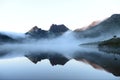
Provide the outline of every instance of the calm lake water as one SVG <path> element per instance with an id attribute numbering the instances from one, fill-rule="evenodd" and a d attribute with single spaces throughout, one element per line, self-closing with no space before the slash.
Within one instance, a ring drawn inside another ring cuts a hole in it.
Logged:
<path id="1" fill-rule="evenodd" d="M 77 47 L 79 48 L 67 49 L 69 48 L 64 48 L 64 50 L 60 50 L 52 51 L 53 50 L 48 51 L 44 52 L 46 51 L 39 52 L 39 54 L 50 54 L 54 55 L 55 54 L 53 53 L 58 54 L 68 57 L 70 59 L 63 64 L 65 65 L 62 65 L 58 64 L 53 66 L 51 62 L 49 60 L 52 58 L 45 58 L 41 61 L 37 62 L 37 64 L 35 64 L 30 60 L 32 55 L 33 56 L 34 56 L 34 54 L 30 55 L 29 54 L 30 58 L 15 54 L 12 54 L 2 55 L 0 59 L 0 80 L 120 80 L 120 57 L 117 53 L 116 55 L 103 52 L 99 51 L 100 50 L 95 48 L 89 47 L 91 48 L 81 47 Z M 36 56 L 41 56 L 37 54 L 36 54 Z M 33 57 L 32 58 L 33 61 Z"/>

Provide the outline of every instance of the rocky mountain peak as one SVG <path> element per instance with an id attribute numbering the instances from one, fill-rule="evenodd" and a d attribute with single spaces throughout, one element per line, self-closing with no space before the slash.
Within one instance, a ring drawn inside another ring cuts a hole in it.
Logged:
<path id="1" fill-rule="evenodd" d="M 33 28 L 28 31 L 28 33 L 32 33 L 37 32 L 42 29 L 40 28 L 39 28 L 36 26 L 33 27 Z"/>
<path id="2" fill-rule="evenodd" d="M 53 24 L 52 24 L 49 30 L 50 32 L 57 33 L 65 32 L 69 30 L 64 24 L 59 25 Z"/>
<path id="3" fill-rule="evenodd" d="M 34 38 L 43 38 L 47 36 L 48 34 L 48 32 L 44 30 L 41 30 L 43 29 L 36 27 L 38 26 L 34 26 L 32 29 L 27 32 L 26 31 L 26 35 L 29 35 Z"/>

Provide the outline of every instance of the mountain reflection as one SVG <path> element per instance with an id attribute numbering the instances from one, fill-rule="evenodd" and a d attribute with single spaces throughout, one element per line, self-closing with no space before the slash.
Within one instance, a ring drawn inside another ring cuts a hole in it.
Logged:
<path id="1" fill-rule="evenodd" d="M 85 48 L 81 49 L 82 48 L 75 50 L 74 50 L 71 55 L 67 56 L 69 55 L 66 56 L 66 52 L 63 51 L 63 53 L 59 52 L 60 51 L 56 52 L 52 51 L 46 52 L 38 52 L 36 53 L 38 54 L 34 53 L 23 55 L 31 61 L 36 64 L 38 62 L 42 60 L 47 59 L 50 61 L 51 65 L 65 65 L 70 59 L 74 59 L 78 61 L 86 63 L 92 66 L 93 66 L 93 68 L 107 71 L 107 72 L 111 73 L 116 76 L 120 76 L 120 55 L 109 54 L 105 52 L 99 51 L 99 49 L 95 48 Z M 71 52 L 70 49 L 69 52 Z M 115 59 L 116 58 L 118 59 Z"/>
<path id="2" fill-rule="evenodd" d="M 49 60 L 52 66 L 53 65 L 58 65 L 56 64 L 64 65 L 67 61 L 68 63 L 69 59 L 63 55 L 62 55 L 58 53 L 51 53 L 53 54 L 47 53 L 42 53 L 38 54 L 34 54 L 26 55 L 24 56 L 26 57 L 34 63 L 36 64 L 37 62 L 42 60 L 45 59 L 49 59 Z"/>
<path id="3" fill-rule="evenodd" d="M 85 52 L 76 52 L 76 55 L 73 57 L 78 61 L 80 61 L 85 62 L 97 69 L 102 69 L 111 73 L 115 75 L 116 76 L 120 76 L 120 56 L 118 55 L 115 56 L 114 54 L 110 54 L 103 52 L 97 51 L 87 52 L 89 51 Z"/>

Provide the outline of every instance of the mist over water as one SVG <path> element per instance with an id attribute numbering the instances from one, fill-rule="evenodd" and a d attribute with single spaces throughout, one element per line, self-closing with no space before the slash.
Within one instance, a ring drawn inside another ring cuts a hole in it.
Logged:
<path id="1" fill-rule="evenodd" d="M 4 52 L 1 54 L 10 55 L 8 54 L 12 55 L 13 54 L 17 56 L 24 56 L 25 54 L 29 54 L 33 53 L 34 54 L 38 54 L 38 52 L 48 52 L 52 51 L 57 53 L 61 53 L 61 54 L 66 52 L 67 53 L 63 55 L 71 55 L 71 53 L 75 50 L 80 48 L 79 45 L 79 44 L 83 42 L 81 40 L 77 40 L 73 35 L 72 31 L 69 31 L 65 33 L 61 36 L 56 38 L 48 39 L 32 39 L 30 38 L 26 39 L 21 43 L 5 43 L 0 46 L 0 52 Z M 27 37 L 23 34 L 19 34 L 9 35 L 13 33 L 8 34 L 10 33 L 4 33 L 10 36 L 11 37 L 17 38 L 21 38 L 22 36 L 22 38 Z"/>
<path id="2" fill-rule="evenodd" d="M 66 32 L 62 35 L 56 38 L 49 38 L 39 39 L 27 38 L 28 36 L 23 33 L 19 33 L 5 32 L 1 32 L 1 33 L 9 36 L 15 39 L 23 38 L 24 39 L 22 43 L 5 43 L 0 46 L 0 52 L 3 52 L 1 53 L 0 54 L 5 55 L 3 54 L 8 55 L 10 54 L 11 55 L 13 54 L 17 56 L 23 56 L 27 54 L 41 54 L 38 52 L 50 52 L 50 51 L 58 53 L 69 56 L 71 56 L 74 51 L 79 50 L 83 48 L 83 46 L 80 46 L 80 44 L 92 42 L 96 42 L 102 40 L 104 40 L 104 36 L 101 35 L 101 36 L 94 38 L 76 38 L 73 31 L 68 31 Z M 111 36 L 107 36 L 108 38 Z M 28 39 L 25 39 L 26 38 Z"/>

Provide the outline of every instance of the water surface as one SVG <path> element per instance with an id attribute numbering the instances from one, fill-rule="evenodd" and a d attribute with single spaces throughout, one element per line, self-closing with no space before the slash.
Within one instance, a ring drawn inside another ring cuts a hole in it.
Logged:
<path id="1" fill-rule="evenodd" d="M 47 51 L 40 51 L 38 55 L 38 52 L 37 54 L 33 53 L 29 54 L 30 58 L 30 59 L 24 56 L 22 56 L 15 54 L 8 54 L 1 57 L 0 62 L 0 80 L 28 80 L 26 79 L 33 80 L 119 80 L 120 78 L 120 56 L 118 55 L 110 54 L 103 52 L 99 51 L 99 49 L 91 47 L 79 47 L 71 49 L 65 48 L 63 49 L 65 50 L 59 50 L 51 51 L 53 50 Z M 41 61 L 38 61 L 36 64 L 30 60 L 32 58 L 32 60 L 36 59 L 41 58 Z M 61 64 L 61 62 L 64 61 L 59 59 L 63 59 L 64 59 L 64 57 L 68 59 L 64 64 Z M 58 59 L 54 58 L 55 56 L 53 56 L 55 54 L 61 54 L 56 56 L 62 56 L 62 58 L 61 57 Z M 43 54 L 52 54 L 52 56 L 51 55 L 47 55 L 47 57 L 40 56 L 41 52 Z M 51 60 L 58 60 L 58 62 L 51 62 Z M 13 56 L 9 57 L 7 57 L 11 55 Z M 32 57 L 33 55 L 35 57 Z"/>

